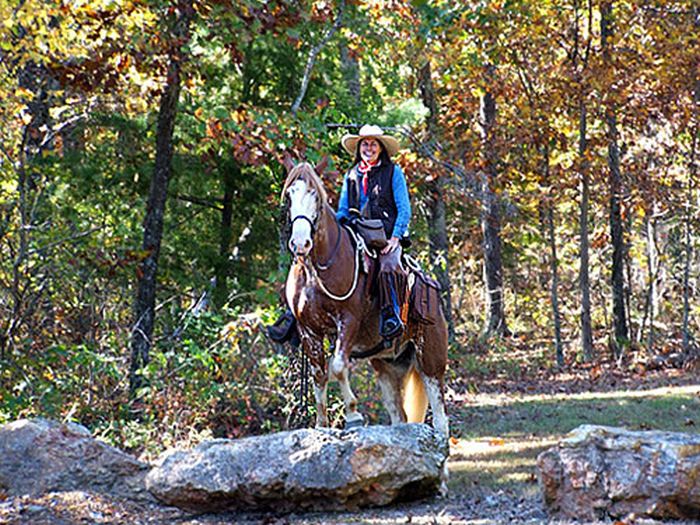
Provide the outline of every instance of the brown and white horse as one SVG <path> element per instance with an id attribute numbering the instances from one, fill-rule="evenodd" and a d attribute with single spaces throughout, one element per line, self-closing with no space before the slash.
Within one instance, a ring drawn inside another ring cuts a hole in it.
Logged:
<path id="1" fill-rule="evenodd" d="M 353 236 L 337 220 L 328 200 L 322 181 L 310 164 L 304 162 L 295 166 L 287 165 L 289 171 L 282 194 L 289 199 L 291 230 L 288 246 L 294 257 L 286 283 L 286 299 L 296 319 L 304 352 L 308 355 L 313 374 L 317 413 L 316 426 L 327 427 L 327 387 L 329 375 L 339 382 L 344 402 L 347 427 L 361 425 L 363 420 L 349 382 L 349 363 L 351 356 L 369 355 L 374 348 L 383 350 L 369 357 L 378 379 L 384 403 L 393 424 L 404 422 L 423 422 L 429 401 L 433 416 L 433 427 L 447 437 L 449 432 L 444 403 L 444 376 L 447 359 L 447 328 L 442 312 L 436 324 L 424 324 L 408 320 L 404 332 L 395 348 L 384 350 L 379 332 L 379 301 L 370 294 L 370 276 L 360 270 L 360 253 L 356 248 Z M 324 340 L 335 337 L 335 346 L 329 364 L 324 353 Z"/>

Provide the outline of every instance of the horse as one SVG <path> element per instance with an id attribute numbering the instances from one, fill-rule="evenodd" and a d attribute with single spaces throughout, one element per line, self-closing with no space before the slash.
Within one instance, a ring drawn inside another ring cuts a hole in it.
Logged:
<path id="1" fill-rule="evenodd" d="M 444 378 L 447 362 L 447 326 L 442 310 L 435 324 L 426 324 L 408 319 L 403 333 L 390 348 L 385 348 L 379 332 L 379 301 L 371 291 L 371 272 L 364 273 L 361 268 L 361 244 L 350 229 L 339 223 L 331 206 L 322 180 L 314 167 L 305 161 L 296 165 L 286 161 L 288 173 L 282 192 L 282 198 L 288 198 L 291 229 L 287 245 L 294 258 L 285 285 L 286 300 L 296 319 L 303 350 L 308 357 L 312 372 L 316 405 L 316 427 L 327 427 L 327 387 L 330 376 L 338 381 L 344 402 L 346 428 L 363 425 L 364 420 L 349 381 L 350 358 L 368 358 L 376 374 L 385 407 L 393 424 L 424 421 L 429 401 L 432 412 L 433 427 L 447 439 L 450 431 L 444 401 Z M 335 344 L 329 364 L 324 353 L 324 339 L 335 337 Z"/>

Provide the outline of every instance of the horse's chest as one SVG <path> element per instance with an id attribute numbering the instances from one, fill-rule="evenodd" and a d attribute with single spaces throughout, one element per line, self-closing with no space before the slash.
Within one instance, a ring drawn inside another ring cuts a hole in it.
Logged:
<path id="1" fill-rule="evenodd" d="M 290 270 L 286 284 L 285 292 L 288 305 L 297 319 L 301 320 L 306 324 L 310 324 L 320 326 L 327 324 L 328 320 L 328 315 L 325 309 L 323 308 L 324 298 L 317 287 L 313 286 L 308 280 L 303 268 L 299 265 L 294 265 Z"/>

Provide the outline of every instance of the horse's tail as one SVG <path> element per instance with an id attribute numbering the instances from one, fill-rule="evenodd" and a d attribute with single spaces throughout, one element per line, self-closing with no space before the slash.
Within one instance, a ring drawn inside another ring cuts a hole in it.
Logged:
<path id="1" fill-rule="evenodd" d="M 403 407 L 407 417 L 407 422 L 412 423 L 421 423 L 424 421 L 428 405 L 428 399 L 423 381 L 414 367 L 411 367 L 404 379 L 404 386 Z"/>

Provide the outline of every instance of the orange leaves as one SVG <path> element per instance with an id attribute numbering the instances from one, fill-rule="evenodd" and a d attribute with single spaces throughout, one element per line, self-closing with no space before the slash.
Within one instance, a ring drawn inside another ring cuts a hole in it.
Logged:
<path id="1" fill-rule="evenodd" d="M 217 138 L 221 137 L 223 131 L 223 127 L 221 121 L 214 118 L 210 118 L 207 122 L 206 133 L 207 138 Z"/>

